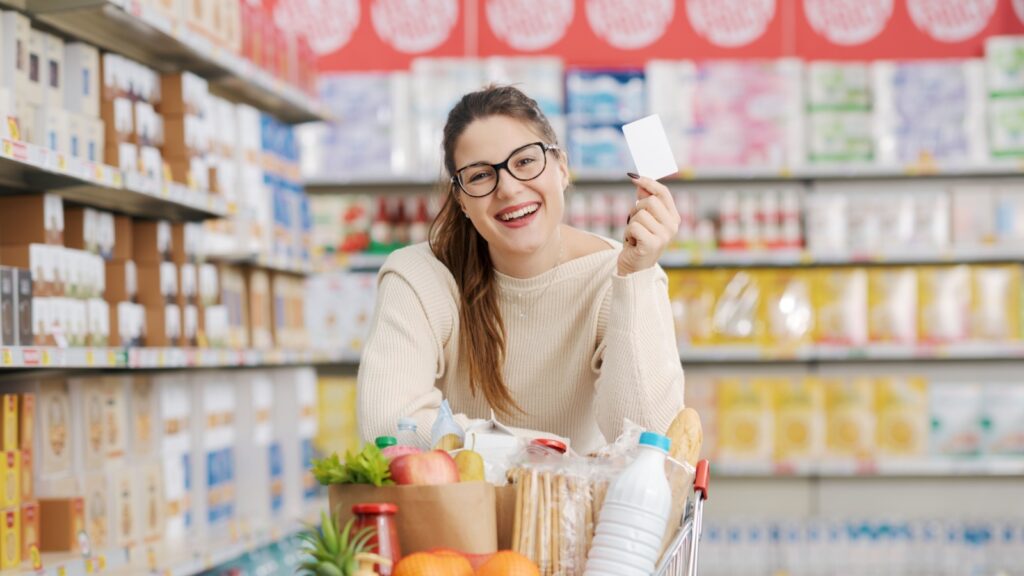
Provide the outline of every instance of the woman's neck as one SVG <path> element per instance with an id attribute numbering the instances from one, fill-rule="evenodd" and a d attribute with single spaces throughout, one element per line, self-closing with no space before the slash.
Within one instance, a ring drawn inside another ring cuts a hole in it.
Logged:
<path id="1" fill-rule="evenodd" d="M 502 274 L 515 278 L 526 279 L 538 276 L 556 267 L 564 261 L 565 253 L 562 234 L 562 226 L 558 225 L 548 242 L 530 255 L 506 254 L 499 254 L 492 250 L 490 254 L 495 269 Z"/>

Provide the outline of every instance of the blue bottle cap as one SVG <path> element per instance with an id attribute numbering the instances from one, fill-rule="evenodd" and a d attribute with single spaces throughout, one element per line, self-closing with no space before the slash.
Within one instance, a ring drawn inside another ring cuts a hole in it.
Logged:
<path id="1" fill-rule="evenodd" d="M 651 446 L 657 448 L 666 453 L 669 451 L 671 445 L 671 441 L 667 436 L 652 432 L 643 432 L 640 437 L 639 442 L 640 446 Z"/>

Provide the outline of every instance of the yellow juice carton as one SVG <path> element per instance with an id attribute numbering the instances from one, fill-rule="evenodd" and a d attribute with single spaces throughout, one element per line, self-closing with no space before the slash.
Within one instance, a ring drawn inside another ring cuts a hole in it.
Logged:
<path id="1" fill-rule="evenodd" d="M 822 389 L 818 380 L 811 378 L 795 377 L 778 379 L 772 382 L 774 413 L 774 454 L 777 461 L 787 462 L 811 462 L 820 456 L 824 442 Z"/>
<path id="2" fill-rule="evenodd" d="M 810 343 L 813 339 L 815 326 L 813 294 L 813 275 L 807 270 L 766 270 L 760 273 L 760 280 L 764 290 L 763 324 L 765 328 L 763 345 L 773 347 L 792 347 Z"/>
<path id="3" fill-rule="evenodd" d="M 19 449 L 19 429 L 18 394 L 4 394 L 0 399 L 0 419 L 2 419 L 2 426 L 0 426 L 0 434 L 2 434 L 2 438 L 0 438 L 0 448 L 4 451 L 11 451 Z"/>
<path id="4" fill-rule="evenodd" d="M 866 269 L 854 268 L 823 268 L 811 273 L 814 277 L 815 329 L 817 343 L 845 346 L 863 346 L 868 340 L 867 318 L 867 308 L 868 278 Z"/>
<path id="5" fill-rule="evenodd" d="M 739 378 L 720 379 L 717 386 L 718 428 L 717 435 L 718 439 L 717 454 L 722 460 L 770 462 L 772 451 L 772 433 L 770 381 Z"/>
<path id="6" fill-rule="evenodd" d="M 876 445 L 879 456 L 886 457 L 911 458 L 923 456 L 927 450 L 928 430 L 928 389 L 926 379 L 919 377 L 883 377 L 876 380 L 875 401 L 876 427 Z"/>
<path id="7" fill-rule="evenodd" d="M 919 312 L 918 316 L 920 341 L 927 343 L 947 343 L 960 342 L 968 339 L 970 335 L 971 287 L 971 276 L 969 266 L 931 266 L 918 268 L 919 290 Z"/>
<path id="8" fill-rule="evenodd" d="M 5 451 L 0 454 L 0 508 L 9 508 L 18 506 L 21 502 L 21 490 L 20 486 L 21 476 L 21 453 L 16 451 Z"/>
<path id="9" fill-rule="evenodd" d="M 978 340 L 1001 341 L 1013 340 L 1020 337 L 1021 268 L 1017 265 L 987 265 L 972 267 L 971 299 L 972 319 L 972 337 Z"/>
<path id="10" fill-rule="evenodd" d="M 875 420 L 874 403 L 874 381 L 869 378 L 860 377 L 851 379 L 839 378 L 826 378 L 820 379 L 825 411 L 825 457 L 833 459 L 853 459 L 864 460 L 873 457 Z"/>
<path id="11" fill-rule="evenodd" d="M 18 568 L 21 562 L 22 555 L 21 542 L 20 508 L 5 509 L 0 514 L 0 569 L 6 570 Z"/>

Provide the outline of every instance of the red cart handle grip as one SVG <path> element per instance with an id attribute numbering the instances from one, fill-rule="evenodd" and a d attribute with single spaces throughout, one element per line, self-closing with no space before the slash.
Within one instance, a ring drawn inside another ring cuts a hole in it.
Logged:
<path id="1" fill-rule="evenodd" d="M 705 459 L 697 462 L 694 484 L 694 491 L 699 492 L 703 500 L 708 500 L 709 468 L 709 461 Z"/>

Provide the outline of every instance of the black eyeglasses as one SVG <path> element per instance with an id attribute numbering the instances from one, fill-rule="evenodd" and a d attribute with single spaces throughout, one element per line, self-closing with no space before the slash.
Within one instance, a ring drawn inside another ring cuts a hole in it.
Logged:
<path id="1" fill-rule="evenodd" d="M 540 176 L 546 168 L 547 152 L 553 150 L 559 150 L 558 146 L 539 142 L 535 142 L 518 148 L 512 152 L 506 160 L 498 164 L 490 164 L 483 162 L 474 163 L 457 170 L 455 175 L 451 178 L 452 182 L 457 184 L 461 190 L 471 197 L 484 197 L 494 192 L 498 186 L 499 171 L 504 168 L 514 178 L 520 181 L 530 181 Z"/>

